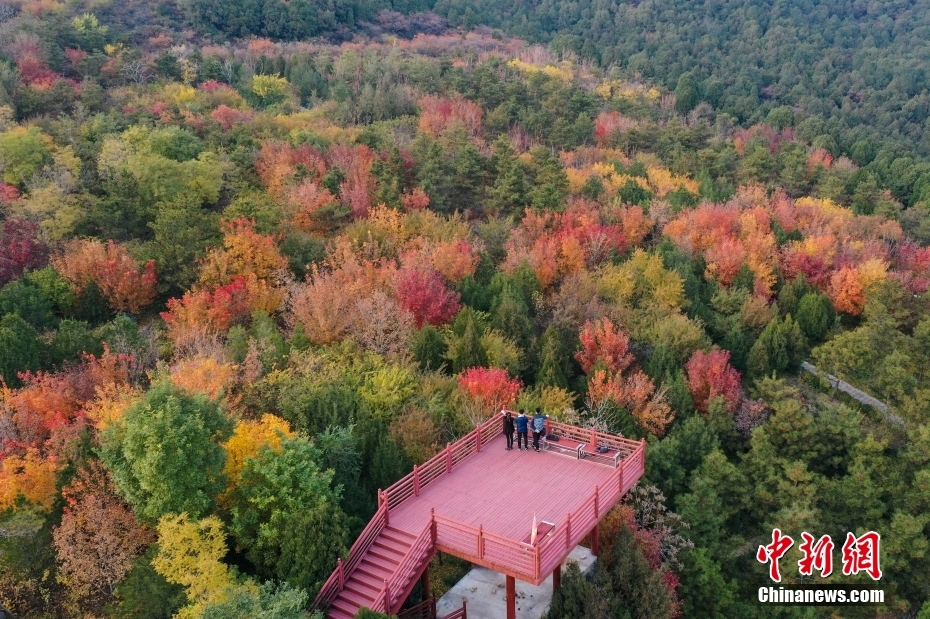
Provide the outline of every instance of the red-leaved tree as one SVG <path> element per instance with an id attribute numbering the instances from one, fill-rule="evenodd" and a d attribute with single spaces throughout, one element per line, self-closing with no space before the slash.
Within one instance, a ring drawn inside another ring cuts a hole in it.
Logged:
<path id="1" fill-rule="evenodd" d="M 17 218 L 9 218 L 4 221 L 0 230 L 0 286 L 22 275 L 25 270 L 40 268 L 47 263 L 49 252 L 48 245 L 38 238 L 39 226 L 31 221 Z"/>
<path id="2" fill-rule="evenodd" d="M 448 323 L 456 316 L 461 306 L 459 293 L 448 289 L 442 276 L 434 270 L 412 269 L 403 269 L 397 273 L 395 284 L 396 296 L 401 307 L 412 314 L 418 329 L 425 323 L 436 325 Z"/>
<path id="3" fill-rule="evenodd" d="M 576 354 L 575 358 L 581 365 L 584 372 L 589 373 L 592 368 L 598 361 L 602 361 L 610 373 L 621 373 L 629 367 L 633 360 L 633 355 L 629 353 L 630 336 L 623 331 L 617 329 L 610 319 L 605 318 L 594 322 L 586 322 L 579 335 L 582 347 Z"/>
<path id="4" fill-rule="evenodd" d="M 497 411 L 514 404 L 522 388 L 522 384 L 520 380 L 509 376 L 506 370 L 499 368 L 472 367 L 463 371 L 458 378 L 459 387 L 473 400 L 492 411 Z"/>
<path id="5" fill-rule="evenodd" d="M 0 205 L 8 205 L 20 197 L 20 194 L 18 190 L 15 186 L 2 182 L 0 182 Z"/>
<path id="6" fill-rule="evenodd" d="M 691 357 L 686 365 L 687 381 L 697 409 L 702 412 L 706 412 L 709 402 L 717 396 L 723 396 L 728 412 L 735 413 L 741 401 L 740 380 L 740 373 L 729 365 L 730 352 L 725 350 L 714 350 L 708 353 L 698 350 Z"/>

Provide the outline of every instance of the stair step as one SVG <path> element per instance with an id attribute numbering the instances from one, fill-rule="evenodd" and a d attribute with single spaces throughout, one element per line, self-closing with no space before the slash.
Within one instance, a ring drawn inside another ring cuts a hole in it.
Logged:
<path id="1" fill-rule="evenodd" d="M 382 581 L 385 579 L 390 578 L 397 564 L 387 565 L 371 561 L 367 555 L 359 564 L 356 570 L 361 572 L 377 580 Z"/>
<path id="2" fill-rule="evenodd" d="M 383 586 L 383 580 L 379 580 L 357 571 L 345 582 L 345 587 L 352 587 L 360 591 L 371 592 L 370 595 L 373 597 L 377 595 Z"/>
<path id="3" fill-rule="evenodd" d="M 326 614 L 327 619 L 354 619 L 355 615 L 340 609 L 331 607 Z"/>
<path id="4" fill-rule="evenodd" d="M 406 550 L 401 550 L 388 543 L 380 539 L 368 549 L 368 554 L 377 556 L 389 562 L 400 563 L 406 554 Z"/>
<path id="5" fill-rule="evenodd" d="M 357 606 L 346 600 L 337 597 L 332 603 L 330 609 L 330 616 L 332 616 L 333 611 L 340 611 L 353 618 L 357 613 L 361 606 Z"/>
<path id="6" fill-rule="evenodd" d="M 383 529 L 379 537 L 387 537 L 401 543 L 406 546 L 410 546 L 416 540 L 417 536 L 396 528 L 389 526 Z"/>
<path id="7" fill-rule="evenodd" d="M 340 599 L 350 603 L 357 607 L 366 606 L 370 606 L 376 596 L 370 596 L 348 588 L 344 588 L 338 595 L 336 599 Z"/>

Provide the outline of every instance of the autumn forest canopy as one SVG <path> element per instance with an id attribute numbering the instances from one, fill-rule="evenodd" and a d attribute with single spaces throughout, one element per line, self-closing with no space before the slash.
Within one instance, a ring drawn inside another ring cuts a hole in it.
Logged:
<path id="1" fill-rule="evenodd" d="M 752 603 L 769 570 L 754 555 L 776 526 L 795 537 L 881 532 L 884 605 L 876 608 L 779 608 L 778 618 L 930 617 L 930 321 L 930 104 L 925 63 L 930 7 L 921 2 L 717 3 L 526 2 L 221 1 L 0 0 L 0 608 L 25 618 L 293 618 L 309 616 L 318 591 L 377 508 L 376 494 L 502 407 L 541 410 L 556 419 L 647 441 L 646 476 L 601 526 L 601 556 L 591 576 L 567 570 L 548 617 L 640 619 L 770 617 L 772 610 Z M 882 403 L 874 407 L 832 387 L 821 375 L 836 376 Z M 797 572 L 798 545 L 781 560 L 786 584 L 811 581 Z M 828 583 L 869 584 L 870 577 L 834 571 Z M 822 377 L 799 369 L 806 360 Z"/>

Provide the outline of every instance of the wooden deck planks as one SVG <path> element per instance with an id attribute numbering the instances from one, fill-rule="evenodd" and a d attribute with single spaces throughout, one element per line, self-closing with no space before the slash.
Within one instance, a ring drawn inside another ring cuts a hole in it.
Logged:
<path id="1" fill-rule="evenodd" d="M 476 526 L 481 525 L 486 531 L 517 540 L 522 539 L 530 530 L 534 514 L 538 521 L 560 522 L 586 499 L 597 485 L 603 485 L 616 469 L 582 460 L 574 460 L 544 451 L 537 452 L 505 451 L 504 437 L 499 434 L 482 446 L 482 451 L 471 456 L 453 468 L 452 473 L 441 477 L 421 490 L 419 497 L 412 497 L 390 512 L 390 525 L 416 535 L 430 518 L 430 508 L 434 508 L 437 514 Z"/>

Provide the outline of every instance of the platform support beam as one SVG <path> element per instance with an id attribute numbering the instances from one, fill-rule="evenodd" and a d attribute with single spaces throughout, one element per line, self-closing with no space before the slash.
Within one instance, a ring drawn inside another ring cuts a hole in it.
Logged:
<path id="1" fill-rule="evenodd" d="M 593 527 L 590 534 L 591 538 L 591 552 L 595 557 L 599 555 L 599 523 L 596 523 Z"/>
<path id="2" fill-rule="evenodd" d="M 507 619 L 516 619 L 516 602 L 515 579 L 513 576 L 506 576 L 506 589 Z"/>
<path id="3" fill-rule="evenodd" d="M 561 581 L 561 565 L 557 565 L 552 574 L 553 594 L 560 589 Z"/>
<path id="4" fill-rule="evenodd" d="M 430 585 L 429 572 L 429 567 L 427 566 L 422 575 L 420 581 L 423 592 L 423 599 L 427 599 L 431 597 Z"/>

